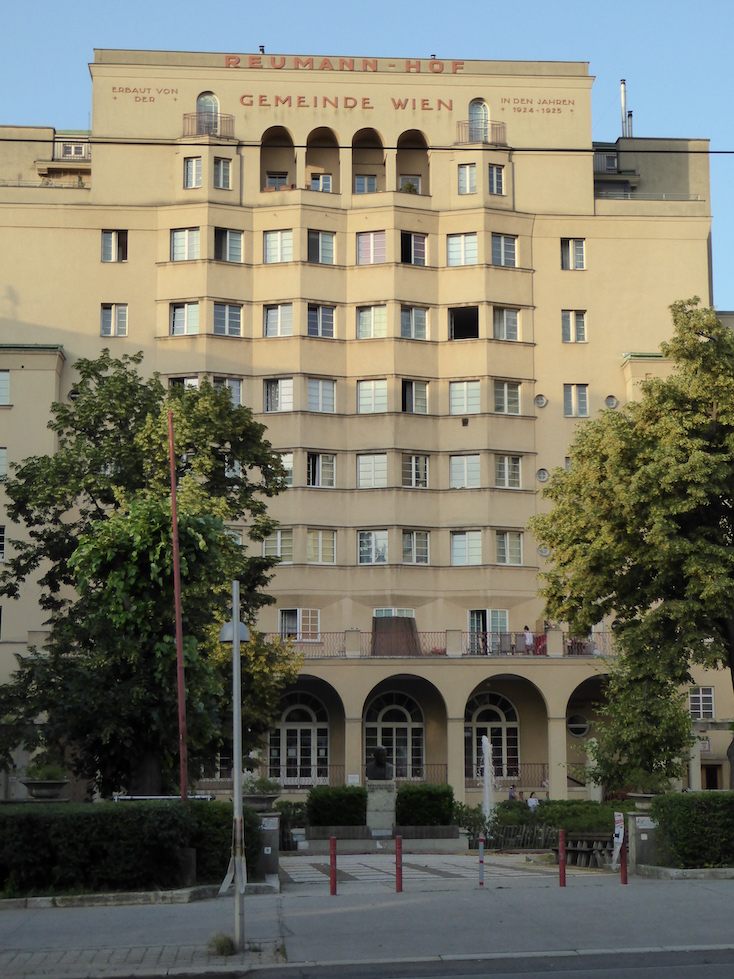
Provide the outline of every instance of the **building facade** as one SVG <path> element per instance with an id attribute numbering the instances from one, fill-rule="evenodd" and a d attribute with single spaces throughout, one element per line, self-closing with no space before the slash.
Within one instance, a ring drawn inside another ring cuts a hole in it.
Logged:
<path id="1" fill-rule="evenodd" d="M 85 134 L 5 127 L 0 145 L 0 329 L 1 465 L 54 448 L 46 427 L 51 401 L 68 397 L 76 358 L 145 351 L 144 371 L 158 371 L 166 384 L 198 384 L 204 377 L 228 386 L 235 401 L 251 406 L 289 472 L 289 489 L 271 504 L 280 528 L 263 546 L 282 560 L 272 586 L 277 604 L 261 613 L 259 628 L 292 637 L 306 657 L 299 683 L 284 698 L 282 721 L 268 743 L 270 773 L 295 793 L 317 782 L 360 783 L 372 746 L 384 744 L 399 778 L 447 782 L 469 803 L 480 799 L 482 734 L 490 737 L 498 786 L 549 792 L 554 798 L 584 792 L 582 739 L 592 727 L 611 637 L 603 631 L 579 642 L 545 626 L 536 587 L 544 559 L 527 528 L 551 469 L 563 465 L 574 430 L 584 419 L 636 397 L 637 382 L 662 368 L 655 351 L 670 331 L 669 303 L 696 294 L 710 304 L 710 194 L 705 140 L 628 138 L 597 146 L 591 140 L 591 79 L 586 63 L 440 61 L 96 50 L 92 66 L 93 128 Z M 0 680 L 12 669 L 12 655 L 44 637 L 31 586 L 19 602 L 3 605 Z M 724 736 L 710 749 L 721 780 L 727 778 Z M 734 715 L 730 690 L 723 683 L 718 719 Z"/>

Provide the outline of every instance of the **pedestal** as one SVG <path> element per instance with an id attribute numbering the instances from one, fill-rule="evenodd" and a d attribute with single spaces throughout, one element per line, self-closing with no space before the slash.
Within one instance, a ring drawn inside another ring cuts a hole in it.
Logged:
<path id="1" fill-rule="evenodd" d="M 374 835 L 391 836 L 395 818 L 396 789 L 394 781 L 373 781 L 367 780 L 366 785 L 368 793 L 367 802 L 367 824 Z"/>

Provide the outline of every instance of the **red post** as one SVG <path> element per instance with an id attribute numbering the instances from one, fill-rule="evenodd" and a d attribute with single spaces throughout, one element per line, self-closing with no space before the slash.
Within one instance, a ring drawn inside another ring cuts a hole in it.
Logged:
<path id="1" fill-rule="evenodd" d="M 621 884 L 626 885 L 628 881 L 627 852 L 626 841 L 624 838 L 621 845 L 620 864 L 620 880 Z"/>
<path id="2" fill-rule="evenodd" d="M 565 830 L 561 829 L 559 831 L 559 887 L 566 887 L 566 859 L 565 836 Z"/>
<path id="3" fill-rule="evenodd" d="M 402 836 L 396 836 L 395 840 L 396 850 L 395 848 L 396 862 L 396 893 L 402 893 L 403 887 L 402 864 Z"/>
<path id="4" fill-rule="evenodd" d="M 485 842 L 484 835 L 480 833 L 479 842 L 479 886 L 484 887 L 484 846 Z"/>
<path id="5" fill-rule="evenodd" d="M 330 837 L 330 895 L 333 896 L 337 894 L 337 841 L 335 837 Z"/>
<path id="6" fill-rule="evenodd" d="M 187 737 L 185 677 L 183 651 L 179 540 L 176 495 L 176 474 L 174 444 L 173 413 L 168 411 L 172 517 L 173 563 L 175 610 L 175 629 L 177 653 L 177 676 L 179 733 L 181 798 L 184 803 L 187 799 L 188 788 Z"/>

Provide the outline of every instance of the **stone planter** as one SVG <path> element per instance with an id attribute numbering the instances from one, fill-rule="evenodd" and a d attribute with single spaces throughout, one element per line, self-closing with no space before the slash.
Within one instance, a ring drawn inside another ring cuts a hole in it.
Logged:
<path id="1" fill-rule="evenodd" d="M 267 812 L 271 810 L 276 799 L 279 798 L 279 794 L 243 794 L 243 805 L 247 806 L 255 811 L 260 813 Z"/>
<path id="2" fill-rule="evenodd" d="M 65 786 L 70 783 L 68 779 L 40 779 L 22 778 L 20 780 L 27 790 L 31 798 L 39 800 L 53 800 L 58 799 Z"/>

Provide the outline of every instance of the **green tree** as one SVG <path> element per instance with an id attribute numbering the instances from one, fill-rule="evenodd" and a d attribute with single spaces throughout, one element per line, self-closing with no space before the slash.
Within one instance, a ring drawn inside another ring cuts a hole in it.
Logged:
<path id="1" fill-rule="evenodd" d="M 552 549 L 552 564 L 544 575 L 547 616 L 568 623 L 573 634 L 585 635 L 606 616 L 614 616 L 613 629 L 630 662 L 616 679 L 618 699 L 609 701 L 609 712 L 624 725 L 624 712 L 633 710 L 638 738 L 651 737 L 643 712 L 635 707 L 631 688 L 644 678 L 648 696 L 670 697 L 670 691 L 690 682 L 690 664 L 734 667 L 734 512 L 731 505 L 734 482 L 734 335 L 697 298 L 672 305 L 674 332 L 670 341 L 661 345 L 662 355 L 674 363 L 670 377 L 642 382 L 642 398 L 620 411 L 607 410 L 579 428 L 570 451 L 570 471 L 556 469 L 544 493 L 554 507 L 530 523 L 537 539 Z M 685 708 L 677 701 L 678 720 L 668 728 L 671 737 L 668 761 L 683 748 L 671 732 L 680 730 Z"/>

